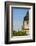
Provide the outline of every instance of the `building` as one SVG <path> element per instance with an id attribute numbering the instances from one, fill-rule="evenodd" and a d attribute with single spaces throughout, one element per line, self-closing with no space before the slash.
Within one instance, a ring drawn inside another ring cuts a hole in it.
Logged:
<path id="1" fill-rule="evenodd" d="M 24 18 L 23 23 L 23 27 L 24 31 L 26 31 L 28 35 L 29 29 L 29 11 L 27 11 L 26 16 Z"/>
<path id="2" fill-rule="evenodd" d="M 25 17 L 24 16 L 23 25 L 24 29 L 29 29 L 29 11 L 27 11 L 27 13 Z"/>

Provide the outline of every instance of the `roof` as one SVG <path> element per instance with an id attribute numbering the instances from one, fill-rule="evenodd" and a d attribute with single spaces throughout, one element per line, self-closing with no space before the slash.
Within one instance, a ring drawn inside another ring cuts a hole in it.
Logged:
<path id="1" fill-rule="evenodd" d="M 30 20 L 29 19 L 29 11 L 27 11 L 25 18 L 24 16 L 24 21 Z"/>

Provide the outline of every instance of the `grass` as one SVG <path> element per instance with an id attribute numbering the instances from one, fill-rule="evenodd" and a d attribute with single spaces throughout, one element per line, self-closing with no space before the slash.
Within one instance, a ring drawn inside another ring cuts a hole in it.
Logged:
<path id="1" fill-rule="evenodd" d="M 28 35 L 27 32 L 28 31 L 22 31 L 24 30 L 20 31 L 17 31 L 19 32 L 13 31 L 13 36 L 24 36 Z"/>

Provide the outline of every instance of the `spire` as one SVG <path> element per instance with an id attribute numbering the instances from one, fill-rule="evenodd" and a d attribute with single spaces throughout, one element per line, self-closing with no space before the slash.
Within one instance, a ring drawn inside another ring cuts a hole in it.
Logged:
<path id="1" fill-rule="evenodd" d="M 30 20 L 29 19 L 29 11 L 27 11 L 25 18 L 24 16 L 24 21 Z"/>

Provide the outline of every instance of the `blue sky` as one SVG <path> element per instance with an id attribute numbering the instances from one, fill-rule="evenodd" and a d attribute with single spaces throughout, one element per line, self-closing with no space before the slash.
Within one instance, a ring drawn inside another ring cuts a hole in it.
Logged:
<path id="1" fill-rule="evenodd" d="M 18 9 L 14 8 L 13 8 L 13 30 L 17 31 L 20 30 L 21 30 L 23 23 L 23 19 L 25 15 L 26 17 L 26 14 L 29 9 L 24 9 L 26 8 L 22 9 L 18 8 L 20 9 L 16 8 Z"/>

